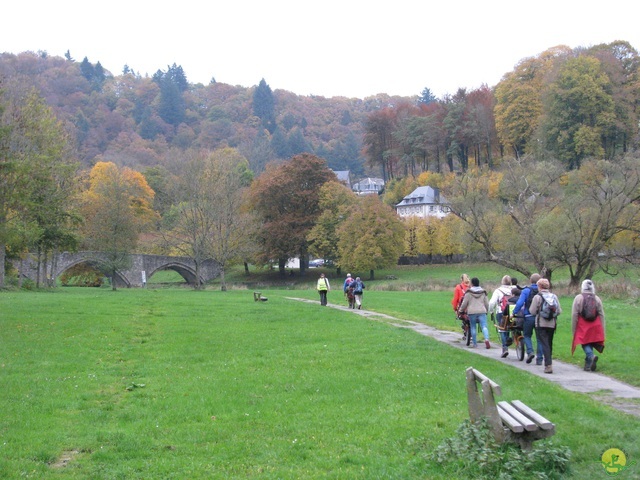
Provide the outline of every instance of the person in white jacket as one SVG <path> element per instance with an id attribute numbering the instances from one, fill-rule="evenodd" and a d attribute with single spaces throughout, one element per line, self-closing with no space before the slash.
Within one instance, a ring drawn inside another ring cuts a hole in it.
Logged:
<path id="1" fill-rule="evenodd" d="M 510 276 L 506 275 L 502 277 L 501 284 L 498 288 L 495 289 L 489 301 L 489 312 L 495 316 L 496 326 L 501 337 L 502 349 L 501 357 L 504 358 L 508 356 L 508 346 L 507 342 L 509 337 L 509 332 L 505 325 L 502 324 L 503 311 L 504 305 L 503 301 L 505 301 L 512 296 L 512 281 Z"/>

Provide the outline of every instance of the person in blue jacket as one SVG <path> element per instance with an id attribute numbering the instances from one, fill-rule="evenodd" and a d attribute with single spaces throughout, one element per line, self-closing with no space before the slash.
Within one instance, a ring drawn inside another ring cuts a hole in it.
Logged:
<path id="1" fill-rule="evenodd" d="M 538 287 L 537 283 L 541 276 L 535 272 L 530 278 L 530 286 L 524 287 L 516 304 L 513 315 L 517 315 L 521 310 L 524 315 L 524 320 L 523 333 L 527 356 L 526 363 L 530 364 L 535 356 L 537 365 L 542 365 L 543 361 L 543 357 L 542 346 L 540 342 L 536 340 L 537 345 L 536 354 L 534 352 L 532 336 L 535 329 L 535 316 L 530 313 L 529 307 L 533 298 L 538 292 Z"/>

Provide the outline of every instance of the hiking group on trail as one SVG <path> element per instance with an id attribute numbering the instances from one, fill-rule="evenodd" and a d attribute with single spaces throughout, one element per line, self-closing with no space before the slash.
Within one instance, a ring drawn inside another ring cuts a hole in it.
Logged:
<path id="1" fill-rule="evenodd" d="M 491 348 L 486 316 L 490 313 L 501 341 L 501 358 L 506 358 L 509 354 L 509 347 L 514 341 L 511 334 L 513 328 L 521 330 L 526 351 L 526 363 L 530 365 L 535 357 L 537 365 L 544 365 L 544 373 L 553 374 L 553 341 L 562 309 L 557 295 L 552 292 L 549 280 L 536 273 L 530 276 L 530 285 L 521 288 L 515 278 L 505 275 L 489 300 L 487 293 L 481 286 L 478 278 L 469 279 L 468 275 L 462 274 L 460 283 L 455 286 L 452 305 L 458 319 L 468 319 L 471 338 L 469 348 L 477 348 L 477 327 L 479 323 L 484 338 L 486 349 Z M 573 300 L 571 319 L 573 338 L 571 349 L 572 355 L 577 345 L 581 345 L 585 354 L 584 371 L 595 371 L 599 357 L 594 354 L 594 350 L 601 354 L 604 350 L 605 334 L 604 310 L 601 299 L 595 293 L 595 287 L 592 280 L 584 280 L 581 291 Z M 536 347 L 534 351 L 533 335 L 535 331 Z"/>
<path id="2" fill-rule="evenodd" d="M 345 295 L 347 299 L 349 308 L 353 308 L 362 309 L 362 304 L 363 290 L 365 289 L 365 285 L 361 278 L 357 276 L 354 280 L 349 272 L 343 284 L 343 290 Z"/>

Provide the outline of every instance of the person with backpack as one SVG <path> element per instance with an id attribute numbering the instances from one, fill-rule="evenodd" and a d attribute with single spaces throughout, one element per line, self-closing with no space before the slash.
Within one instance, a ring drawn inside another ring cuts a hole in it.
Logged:
<path id="1" fill-rule="evenodd" d="M 512 296 L 512 284 L 511 277 L 507 275 L 504 275 L 501 281 L 501 285 L 495 289 L 489 301 L 489 311 L 493 317 L 495 315 L 495 324 L 501 339 L 502 347 L 501 359 L 508 356 L 508 347 L 509 331 L 503 319 L 507 320 L 507 316 L 503 316 L 503 312 L 508 303 L 509 298 Z"/>
<path id="2" fill-rule="evenodd" d="M 535 357 L 532 338 L 535 327 L 535 316 L 530 313 L 530 306 L 533 299 L 538 292 L 537 282 L 541 277 L 539 274 L 535 273 L 530 276 L 530 285 L 523 288 L 514 310 L 514 315 L 524 315 L 523 329 L 523 333 L 527 356 L 526 363 L 530 364 Z M 537 349 L 537 354 L 536 365 L 542 365 L 543 361 L 543 354 L 542 347 L 536 336 Z"/>
<path id="3" fill-rule="evenodd" d="M 360 278 L 361 277 L 357 277 L 352 284 L 353 288 L 353 294 L 355 298 L 355 302 L 357 309 L 361 309 L 362 305 L 362 301 L 363 291 L 365 289 L 365 285 Z"/>
<path id="4" fill-rule="evenodd" d="M 486 348 L 490 349 L 489 334 L 487 324 L 487 314 L 489 306 L 488 297 L 486 291 L 479 286 L 479 279 L 475 277 L 471 279 L 471 287 L 465 293 L 459 311 L 467 313 L 469 317 L 471 337 L 471 343 L 470 348 L 477 348 L 477 324 L 479 321 L 485 341 Z"/>
<path id="5" fill-rule="evenodd" d="M 343 286 L 343 290 L 348 301 L 349 308 L 354 308 L 354 302 L 353 289 L 351 286 L 354 280 L 351 275 L 352 274 L 348 273 L 344 282 Z"/>
<path id="6" fill-rule="evenodd" d="M 585 358 L 584 371 L 596 371 L 597 362 L 599 357 L 594 354 L 594 349 L 600 353 L 604 351 L 605 335 L 605 318 L 602 301 L 595 293 L 595 286 L 592 280 L 588 279 L 582 282 L 581 291 L 574 299 L 572 307 L 572 325 L 573 339 L 571 353 L 573 354 L 577 345 L 580 344 L 585 354 Z"/>
<path id="7" fill-rule="evenodd" d="M 542 346 L 545 369 L 544 367 L 544 373 L 553 374 L 552 361 L 553 340 L 557 324 L 557 318 L 562 312 L 558 298 L 554 293 L 550 292 L 550 283 L 548 279 L 544 278 L 540 278 L 537 282 L 538 292 L 532 300 L 529 310 L 531 314 L 535 316 L 535 325 L 536 337 L 538 344 Z"/>

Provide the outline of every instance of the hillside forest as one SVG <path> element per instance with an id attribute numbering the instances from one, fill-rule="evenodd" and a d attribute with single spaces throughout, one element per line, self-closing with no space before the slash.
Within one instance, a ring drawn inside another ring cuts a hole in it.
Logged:
<path id="1" fill-rule="evenodd" d="M 524 273 L 536 269 L 550 276 L 553 269 L 569 265 L 573 282 L 599 270 L 613 257 L 633 260 L 637 238 L 637 159 L 640 89 L 638 52 L 625 40 L 583 48 L 554 47 L 538 55 L 523 59 L 495 85 L 469 90 L 460 86 L 454 94 L 435 99 L 428 87 L 411 98 L 380 95 L 363 99 L 339 97 L 299 96 L 283 90 L 272 90 L 264 78 L 252 87 L 233 86 L 212 81 L 207 85 L 190 83 L 181 66 L 174 64 L 143 78 L 126 64 L 118 75 L 107 71 L 97 62 L 49 56 L 46 51 L 0 54 L 0 172 L 0 243 L 3 258 L 22 258 L 25 251 L 39 252 L 45 273 L 48 255 L 65 248 L 107 248 L 113 251 L 112 269 L 127 261 L 123 251 L 180 252 L 199 257 L 214 255 L 222 263 L 277 263 L 281 271 L 286 259 L 310 254 L 372 271 L 401 256 L 479 254 Z M 393 206 L 420 184 L 442 189 L 451 205 L 452 219 L 402 222 L 393 215 Z M 590 205 L 602 211 L 608 195 L 618 203 L 609 206 L 610 228 L 589 238 L 581 219 L 562 217 L 593 192 L 601 192 Z M 381 199 L 356 199 L 336 186 L 333 171 L 349 170 L 354 181 L 365 176 L 381 176 L 387 184 Z M 554 224 L 565 240 L 577 233 L 568 226 L 581 224 L 580 237 L 591 242 L 587 252 L 577 246 L 571 251 L 553 242 L 541 250 L 536 227 Z M 344 237 L 369 232 L 381 217 L 389 224 L 355 255 Z M 491 234 L 502 228 L 520 232 L 508 243 Z M 359 210 L 359 224 L 344 221 Z M 499 228 L 497 218 L 513 224 Z M 382 237 L 394 239 L 381 248 Z M 112 223 L 111 238 L 103 230 Z M 489 222 L 492 210 L 501 213 Z M 129 225 L 118 225 L 131 215 Z M 230 231 L 244 232 L 235 239 Z"/>

